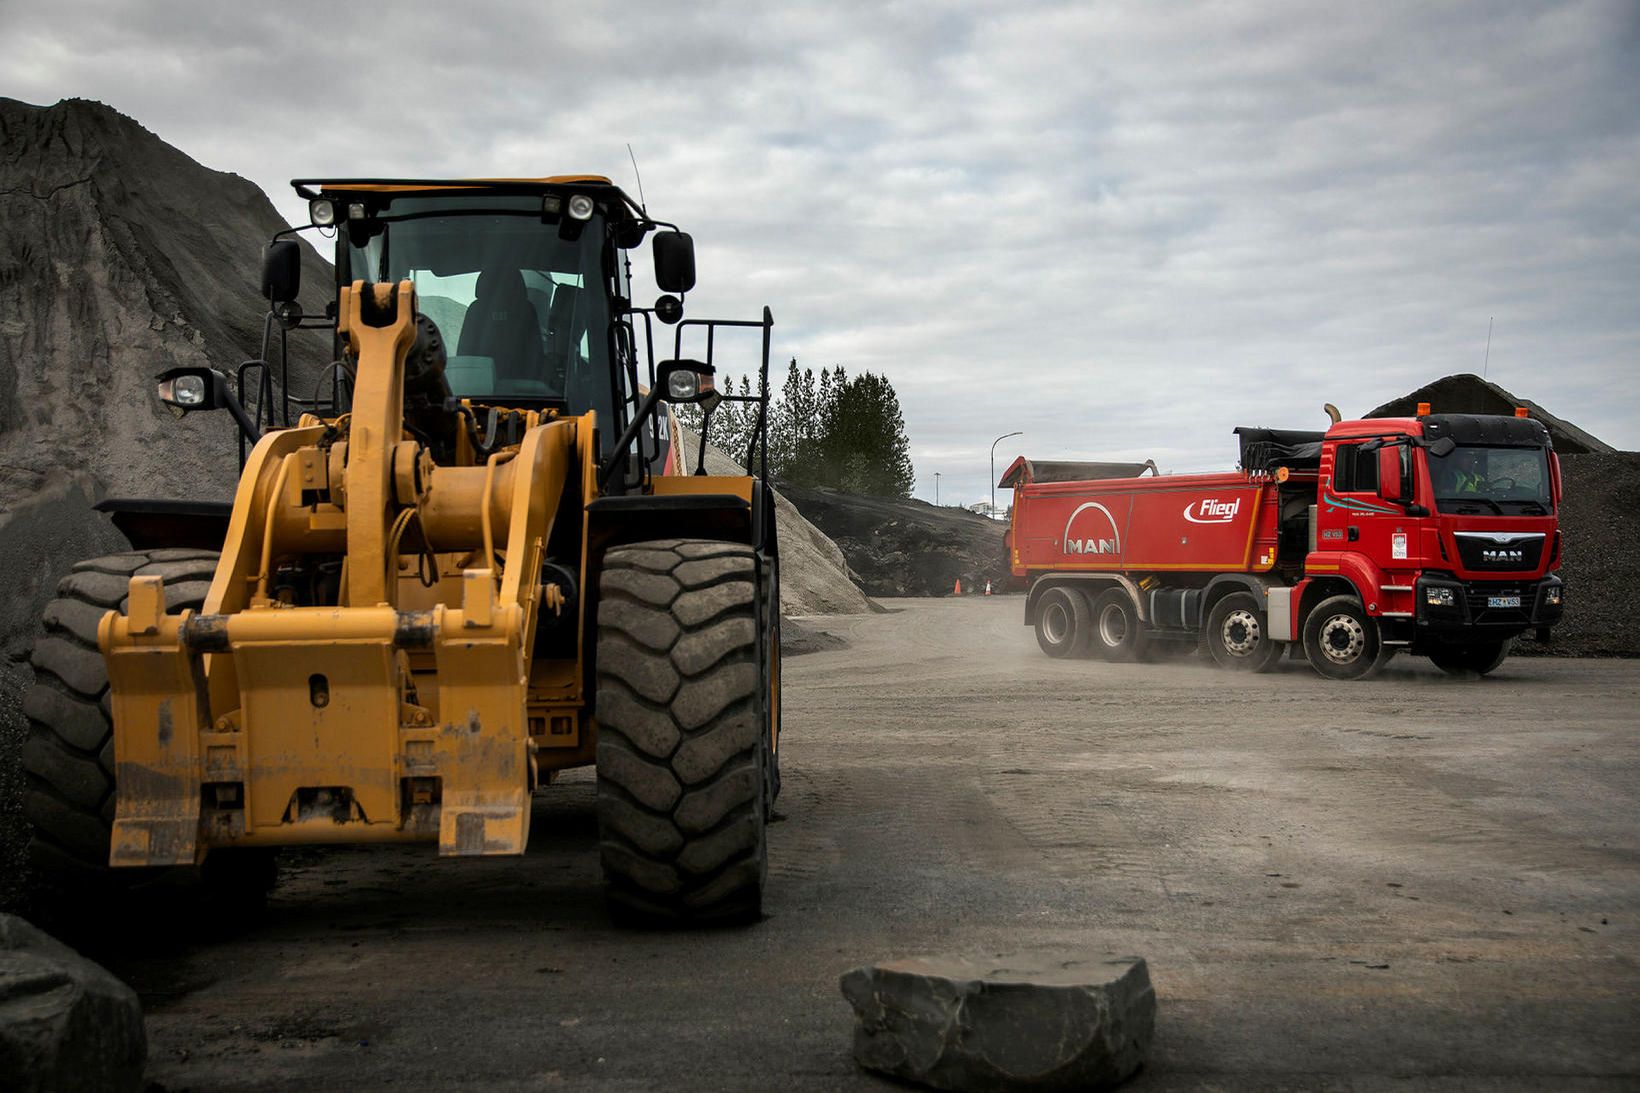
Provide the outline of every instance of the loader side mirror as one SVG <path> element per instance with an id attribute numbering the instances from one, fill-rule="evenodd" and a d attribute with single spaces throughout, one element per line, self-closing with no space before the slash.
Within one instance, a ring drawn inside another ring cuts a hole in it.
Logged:
<path id="1" fill-rule="evenodd" d="M 664 231 L 655 234 L 652 245 L 653 259 L 657 286 L 665 292 L 686 293 L 695 286 L 695 262 L 692 238 L 689 234 L 677 231 Z"/>
<path id="2" fill-rule="evenodd" d="M 676 324 L 683 316 L 683 303 L 676 297 L 668 294 L 664 294 L 656 299 L 653 310 L 658 320 L 668 325 Z"/>
<path id="3" fill-rule="evenodd" d="M 262 293 L 271 303 L 278 304 L 294 301 L 298 297 L 300 286 L 300 250 L 297 241 L 286 239 L 271 242 L 264 252 L 262 272 Z"/>
<path id="4" fill-rule="evenodd" d="M 1378 469 L 1378 496 L 1385 501 L 1400 501 L 1403 497 L 1403 454 L 1407 449 L 1399 445 L 1384 445 L 1377 449 Z"/>

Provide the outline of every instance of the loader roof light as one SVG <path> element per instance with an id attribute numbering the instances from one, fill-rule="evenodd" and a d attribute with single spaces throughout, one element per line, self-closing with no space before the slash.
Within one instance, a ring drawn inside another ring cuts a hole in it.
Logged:
<path id="1" fill-rule="evenodd" d="M 544 216 L 551 217 L 557 217 L 562 213 L 563 200 L 559 195 L 549 194 L 542 198 L 542 211 Z"/>
<path id="2" fill-rule="evenodd" d="M 356 202 L 348 204 L 347 216 L 350 221 L 361 221 L 365 219 L 367 214 L 366 207 L 363 203 Z"/>
<path id="3" fill-rule="evenodd" d="M 574 220 L 585 221 L 590 219 L 594 211 L 594 203 L 591 197 L 583 194 L 575 194 L 570 197 L 567 204 L 568 215 Z"/>
<path id="4" fill-rule="evenodd" d="M 336 207 L 334 202 L 325 198 L 317 198 L 309 202 L 310 221 L 313 225 L 321 228 L 333 226 L 336 221 Z"/>

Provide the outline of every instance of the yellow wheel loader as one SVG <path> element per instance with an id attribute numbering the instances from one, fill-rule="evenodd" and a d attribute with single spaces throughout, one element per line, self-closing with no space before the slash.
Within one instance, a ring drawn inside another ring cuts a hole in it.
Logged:
<path id="1" fill-rule="evenodd" d="M 35 868 L 51 893 L 86 893 L 188 869 L 226 896 L 257 897 L 271 887 L 273 847 L 425 840 L 449 856 L 523 854 L 533 796 L 567 768 L 596 765 L 599 843 L 609 904 L 622 917 L 685 923 L 756 918 L 766 874 L 765 826 L 779 783 L 779 566 L 766 449 L 770 313 L 758 321 L 684 320 L 681 296 L 695 284 L 693 242 L 600 176 L 528 180 L 296 180 L 312 224 L 277 236 L 264 255 L 263 285 L 270 307 L 261 356 L 230 375 L 201 367 L 158 376 L 158 398 L 176 414 L 227 409 L 239 428 L 243 469 L 233 502 L 106 501 L 133 550 L 76 564 L 46 611 L 25 708 L 33 724 L 24 755 Z M 696 403 L 706 417 L 729 396 L 714 389 L 716 342 L 733 330 L 762 333 L 761 379 L 745 476 L 681 475 L 670 405 Z M 300 312 L 298 230 L 335 239 L 336 301 L 322 318 Z M 337 357 L 311 391 L 291 389 L 286 330 L 331 328 Z M 634 306 L 628 254 L 652 234 L 655 306 Z M 656 335 L 672 335 L 673 355 L 657 362 Z"/>

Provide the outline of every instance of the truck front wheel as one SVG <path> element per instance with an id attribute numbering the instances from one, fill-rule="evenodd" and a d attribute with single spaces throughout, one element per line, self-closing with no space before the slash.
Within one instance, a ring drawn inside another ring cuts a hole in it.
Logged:
<path id="1" fill-rule="evenodd" d="M 1057 659 L 1083 655 L 1087 647 L 1090 626 L 1088 602 L 1078 590 L 1055 586 L 1044 592 L 1037 606 L 1035 628 L 1039 646 L 1046 655 Z"/>
<path id="2" fill-rule="evenodd" d="M 1513 641 L 1506 640 L 1501 642 L 1438 646 L 1429 653 L 1431 661 L 1444 672 L 1452 676 L 1486 675 L 1502 664 L 1507 657 Z"/>
<path id="3" fill-rule="evenodd" d="M 1244 591 L 1223 596 L 1210 610 L 1203 634 L 1203 643 L 1214 662 L 1221 668 L 1253 672 L 1267 671 L 1279 658 L 1282 645 L 1272 640 L 1267 628 L 1265 615 L 1252 595 Z"/>
<path id="4" fill-rule="evenodd" d="M 1352 595 L 1337 595 L 1322 601 L 1308 614 L 1304 628 L 1304 651 L 1311 665 L 1319 674 L 1332 679 L 1343 680 L 1364 679 L 1375 673 L 1382 664 L 1383 650 L 1377 620 L 1367 615 L 1359 599 Z"/>

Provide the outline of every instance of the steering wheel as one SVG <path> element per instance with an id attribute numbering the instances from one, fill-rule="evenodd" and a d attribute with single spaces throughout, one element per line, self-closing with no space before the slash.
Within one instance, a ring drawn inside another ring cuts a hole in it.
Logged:
<path id="1" fill-rule="evenodd" d="M 1494 488 L 1505 490 L 1513 490 L 1517 488 L 1515 480 L 1506 476 L 1500 476 L 1500 477 L 1488 479 L 1486 484 Z"/>

